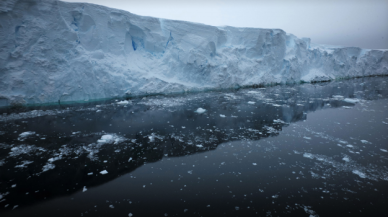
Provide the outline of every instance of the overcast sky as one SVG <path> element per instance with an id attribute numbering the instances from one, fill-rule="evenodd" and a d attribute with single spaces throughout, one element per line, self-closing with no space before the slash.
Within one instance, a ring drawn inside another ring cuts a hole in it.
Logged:
<path id="1" fill-rule="evenodd" d="M 64 0 L 70 2 L 87 2 L 125 10 L 135 14 L 162 18 L 195 22 L 218 26 L 225 26 L 271 28 L 280 28 L 299 37 L 307 37 L 311 38 L 313 43 L 349 46 L 355 46 L 365 48 L 381 48 L 388 49 L 388 0 L 233 0 L 121 0 Z"/>

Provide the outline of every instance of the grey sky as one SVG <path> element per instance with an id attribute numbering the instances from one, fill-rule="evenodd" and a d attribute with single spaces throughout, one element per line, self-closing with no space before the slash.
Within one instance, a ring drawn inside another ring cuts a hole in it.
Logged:
<path id="1" fill-rule="evenodd" d="M 355 46 L 365 48 L 383 49 L 388 49 L 388 0 L 233 0 L 121 0 L 64 0 L 70 2 L 88 2 L 128 11 L 135 14 L 162 18 L 195 22 L 218 26 L 226 26 L 268 28 L 280 28 L 299 37 L 307 37 L 311 38 L 313 43 L 349 46 Z"/>

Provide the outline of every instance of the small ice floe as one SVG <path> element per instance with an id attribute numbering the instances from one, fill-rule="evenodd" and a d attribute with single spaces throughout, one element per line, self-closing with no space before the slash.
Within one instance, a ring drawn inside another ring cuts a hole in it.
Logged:
<path id="1" fill-rule="evenodd" d="M 201 114 L 207 111 L 205 110 L 207 109 L 199 108 L 198 108 L 195 112 L 199 114 Z"/>
<path id="2" fill-rule="evenodd" d="M 96 110 L 96 112 L 101 112 L 101 110 Z"/>
<path id="3" fill-rule="evenodd" d="M 351 107 L 347 106 L 341 106 L 346 109 L 351 109 Z"/>
<path id="4" fill-rule="evenodd" d="M 365 140 L 361 140 L 362 143 L 365 144 L 371 144 L 369 141 Z"/>
<path id="5" fill-rule="evenodd" d="M 187 127 L 183 126 L 182 125 L 182 129 L 185 129 Z"/>
<path id="6" fill-rule="evenodd" d="M 128 162 L 132 161 L 132 157 L 130 157 L 128 161 Z"/>
<path id="7" fill-rule="evenodd" d="M 251 163 L 255 166 L 258 164 L 256 163 Z"/>
<path id="8" fill-rule="evenodd" d="M 305 136 L 302 138 L 309 140 L 311 140 L 311 137 L 307 137 Z"/>
<path id="9" fill-rule="evenodd" d="M 344 160 L 346 162 L 350 162 L 350 158 L 347 156 L 343 157 L 342 160 Z"/>
<path id="10" fill-rule="evenodd" d="M 91 172 L 86 175 L 93 175 L 93 172 Z"/>
<path id="11" fill-rule="evenodd" d="M 277 120 L 273 120 L 273 122 L 278 123 L 285 123 L 285 122 L 279 119 L 275 119 Z"/>
<path id="12" fill-rule="evenodd" d="M 386 149 L 379 149 L 384 152 L 388 152 Z"/>
<path id="13" fill-rule="evenodd" d="M 125 105 L 129 104 L 129 101 L 125 100 L 117 102 L 118 105 Z"/>
<path id="14" fill-rule="evenodd" d="M 271 197 L 275 199 L 279 197 L 279 195 L 273 195 L 273 196 Z"/>
<path id="15" fill-rule="evenodd" d="M 23 141 L 28 137 L 35 134 L 35 132 L 31 131 L 26 131 L 28 132 L 24 132 L 19 135 L 18 139 L 19 141 Z"/>
<path id="16" fill-rule="evenodd" d="M 104 160 L 103 163 L 107 163 L 107 160 Z"/>
<path id="17" fill-rule="evenodd" d="M 13 188 L 14 188 L 18 185 L 14 184 L 10 187 Z"/>
<path id="18" fill-rule="evenodd" d="M 85 187 L 84 185 L 83 190 L 82 192 L 86 192 L 87 190 L 86 185 Z"/>
<path id="19" fill-rule="evenodd" d="M 354 170 L 351 172 L 357 175 L 361 178 L 366 178 L 366 174 L 358 170 Z"/>
<path id="20" fill-rule="evenodd" d="M 193 170 L 191 170 L 187 172 L 190 174 L 192 174 Z"/>
<path id="21" fill-rule="evenodd" d="M 108 173 L 107 170 L 104 170 L 99 173 L 103 175 L 104 175 Z"/>
<path id="22" fill-rule="evenodd" d="M 220 117 L 225 118 L 226 116 L 222 114 L 220 114 Z"/>
<path id="23" fill-rule="evenodd" d="M 234 208 L 237 210 L 239 210 L 239 207 L 237 206 Z"/>
<path id="24" fill-rule="evenodd" d="M 14 168 L 25 168 L 26 166 L 27 165 L 33 163 L 33 161 L 22 161 L 22 164 L 14 166 L 16 167 Z"/>
<path id="25" fill-rule="evenodd" d="M 150 136 L 148 136 L 148 137 L 150 141 L 151 142 L 155 142 L 155 134 L 153 133 L 152 132 Z"/>
<path id="26" fill-rule="evenodd" d="M 47 171 L 55 168 L 55 165 L 50 163 L 49 163 L 45 165 L 44 165 L 42 169 L 42 172 L 46 172 Z"/>
<path id="27" fill-rule="evenodd" d="M 201 148 L 204 146 L 202 145 L 196 145 L 196 147 Z"/>
<path id="28" fill-rule="evenodd" d="M 109 208 L 114 208 L 114 206 L 113 205 L 109 205 Z"/>
<path id="29" fill-rule="evenodd" d="M 310 153 L 304 153 L 303 156 L 304 157 L 312 159 L 314 159 L 314 155 Z"/>
<path id="30" fill-rule="evenodd" d="M 117 144 L 126 140 L 124 137 L 119 136 L 115 134 L 107 134 L 100 137 L 102 138 L 98 140 L 97 143 L 104 144 Z"/>
<path id="31" fill-rule="evenodd" d="M 353 148 L 355 146 L 351 145 L 346 145 L 346 147 Z"/>
<path id="32" fill-rule="evenodd" d="M 133 215 L 134 214 L 130 213 L 129 212 L 128 217 L 132 217 Z"/>
<path id="33" fill-rule="evenodd" d="M 248 101 L 248 104 L 254 104 L 256 103 L 252 101 Z"/>
<path id="34" fill-rule="evenodd" d="M 347 98 L 346 97 L 343 101 L 354 104 L 359 102 L 359 100 L 357 99 Z"/>
<path id="35" fill-rule="evenodd" d="M 338 99 L 340 99 L 345 98 L 341 95 L 333 95 L 332 97 Z"/>

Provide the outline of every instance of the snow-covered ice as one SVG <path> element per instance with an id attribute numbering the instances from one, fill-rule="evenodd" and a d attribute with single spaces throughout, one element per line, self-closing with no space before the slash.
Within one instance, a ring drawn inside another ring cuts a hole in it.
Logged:
<path id="1" fill-rule="evenodd" d="M 106 170 L 104 170 L 99 173 L 103 175 L 104 175 L 108 173 L 108 171 Z"/>
<path id="2" fill-rule="evenodd" d="M 339 78 L 388 74 L 388 50 L 374 50 L 357 48 L 320 45 L 313 44 L 309 38 L 299 38 L 280 29 L 238 28 L 227 26 L 218 27 L 195 23 L 140 16 L 121 10 L 85 3 L 72 3 L 54 0 L 30 0 L 29 8 L 12 0 L 3 0 L 0 6 L 1 18 L 0 63 L 2 67 L 2 76 L 0 88 L 0 106 L 15 104 L 79 101 L 164 93 L 180 93 L 240 87 L 273 83 L 291 83 L 325 81 Z M 118 104 L 126 104 L 122 101 Z"/>

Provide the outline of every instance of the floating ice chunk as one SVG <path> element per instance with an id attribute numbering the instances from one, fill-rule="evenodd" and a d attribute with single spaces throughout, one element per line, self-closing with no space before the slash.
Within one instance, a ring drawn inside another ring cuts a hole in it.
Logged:
<path id="1" fill-rule="evenodd" d="M 150 136 L 148 136 L 148 137 L 150 141 L 151 142 L 155 142 L 155 134 L 153 133 L 152 132 Z"/>
<path id="2" fill-rule="evenodd" d="M 256 163 L 251 163 L 255 166 L 258 164 Z"/>
<path id="3" fill-rule="evenodd" d="M 304 157 L 312 159 L 314 159 L 314 155 L 310 153 L 304 153 L 303 156 Z"/>
<path id="4" fill-rule="evenodd" d="M 191 170 L 187 172 L 190 174 L 192 174 L 193 170 Z"/>
<path id="5" fill-rule="evenodd" d="M 101 110 L 96 110 L 96 112 L 101 112 Z"/>
<path id="6" fill-rule="evenodd" d="M 239 207 L 236 206 L 235 209 L 238 210 L 239 210 Z"/>
<path id="7" fill-rule="evenodd" d="M 132 217 L 133 215 L 134 214 L 130 213 L 129 212 L 128 217 Z"/>
<path id="8" fill-rule="evenodd" d="M 14 188 L 18 185 L 14 184 L 10 187 L 13 188 Z"/>
<path id="9" fill-rule="evenodd" d="M 199 108 L 198 108 L 195 112 L 199 114 L 201 114 L 207 111 L 205 110 L 207 109 Z"/>
<path id="10" fill-rule="evenodd" d="M 14 168 L 25 168 L 26 166 L 27 165 L 33 163 L 33 161 L 22 161 L 22 164 L 14 166 L 16 167 Z"/>
<path id="11" fill-rule="evenodd" d="M 379 149 L 384 152 L 388 152 L 386 149 Z"/>
<path id="12" fill-rule="evenodd" d="M 109 205 L 109 208 L 114 208 L 114 206 L 113 205 Z"/>
<path id="13" fill-rule="evenodd" d="M 304 139 L 311 140 L 311 137 L 305 137 L 307 136 L 303 137 Z"/>
<path id="14" fill-rule="evenodd" d="M 347 106 L 341 106 L 346 109 L 351 109 L 351 107 Z"/>
<path id="15" fill-rule="evenodd" d="M 362 143 L 365 144 L 371 144 L 369 141 L 365 140 L 361 140 Z"/>
<path id="16" fill-rule="evenodd" d="M 334 95 L 331 97 L 339 99 L 344 98 L 342 95 Z"/>
<path id="17" fill-rule="evenodd" d="M 202 145 L 196 145 L 196 147 L 202 148 L 204 146 Z"/>
<path id="18" fill-rule="evenodd" d="M 117 102 L 118 105 L 126 105 L 130 102 L 126 100 L 121 101 Z"/>
<path id="19" fill-rule="evenodd" d="M 184 212 L 187 212 L 188 210 L 189 209 L 184 209 Z"/>
<path id="20" fill-rule="evenodd" d="M 86 175 L 93 175 L 93 172 L 91 172 Z"/>
<path id="21" fill-rule="evenodd" d="M 353 103 L 354 104 L 359 102 L 359 100 L 357 99 L 345 98 L 344 101 L 349 103 Z"/>
<path id="22" fill-rule="evenodd" d="M 346 162 L 350 162 L 350 158 L 347 156 L 343 157 L 342 160 L 344 160 Z"/>
<path id="23" fill-rule="evenodd" d="M 119 136 L 115 134 L 107 134 L 100 137 L 102 138 L 98 140 L 97 143 L 104 144 L 117 144 L 126 140 L 124 137 Z"/>
<path id="24" fill-rule="evenodd" d="M 278 123 L 285 123 L 285 122 L 279 119 L 275 119 L 277 120 L 273 120 L 273 122 Z"/>
<path id="25" fill-rule="evenodd" d="M 355 146 L 351 145 L 346 145 L 346 147 L 353 148 Z"/>
<path id="26" fill-rule="evenodd" d="M 55 168 L 55 165 L 50 163 L 49 163 L 45 165 L 44 165 L 42 169 L 42 172 L 46 172 L 47 171 Z"/>
<path id="27" fill-rule="evenodd" d="M 19 135 L 18 139 L 19 141 L 23 141 L 28 137 L 35 134 L 35 132 L 31 131 L 26 131 L 28 132 L 24 132 Z"/>
<path id="28" fill-rule="evenodd" d="M 226 116 L 222 114 L 220 114 L 220 117 L 225 118 Z"/>
<path id="29" fill-rule="evenodd" d="M 255 102 L 251 101 L 249 101 L 248 104 L 255 104 Z"/>
<path id="30" fill-rule="evenodd" d="M 366 174 L 358 170 L 354 170 L 351 172 L 357 175 L 361 178 L 366 178 Z"/>
<path id="31" fill-rule="evenodd" d="M 128 161 L 128 162 L 132 161 L 132 157 L 130 157 Z"/>
<path id="32" fill-rule="evenodd" d="M 86 186 L 83 187 L 83 192 L 86 192 L 87 190 Z"/>
<path id="33" fill-rule="evenodd" d="M 108 173 L 107 170 L 104 170 L 99 173 L 103 175 L 104 175 Z"/>
<path id="34" fill-rule="evenodd" d="M 104 160 L 103 163 L 107 163 L 107 160 Z"/>
<path id="35" fill-rule="evenodd" d="M 279 197 L 279 195 L 273 195 L 273 196 L 271 197 L 275 199 Z"/>

